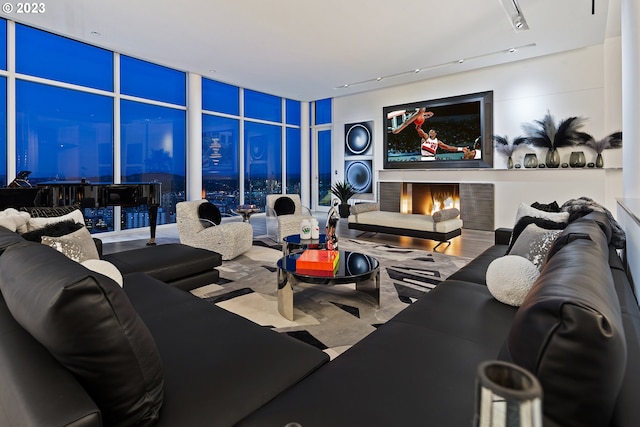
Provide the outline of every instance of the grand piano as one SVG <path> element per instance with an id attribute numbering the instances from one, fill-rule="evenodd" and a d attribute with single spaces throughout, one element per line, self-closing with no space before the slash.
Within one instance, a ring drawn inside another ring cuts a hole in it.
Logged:
<path id="1" fill-rule="evenodd" d="M 148 206 L 150 231 L 151 237 L 147 245 L 154 245 L 157 221 L 158 208 L 161 202 L 161 182 L 147 182 L 116 184 L 104 183 L 91 183 L 83 180 L 81 181 L 58 181 L 42 182 L 37 184 L 37 196 L 35 202 L 38 206 L 45 206 L 52 207 L 78 204 L 83 208 L 99 208 L 111 206 L 136 207 L 144 205 Z"/>

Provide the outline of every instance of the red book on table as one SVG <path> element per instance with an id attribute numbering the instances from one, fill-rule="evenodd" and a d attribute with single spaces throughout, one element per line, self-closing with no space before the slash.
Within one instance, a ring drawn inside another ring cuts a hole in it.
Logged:
<path id="1" fill-rule="evenodd" d="M 296 273 L 302 275 L 306 275 L 320 277 L 330 277 L 334 276 L 336 272 L 333 270 L 328 270 L 308 269 L 296 269 Z"/>
<path id="2" fill-rule="evenodd" d="M 315 271 L 325 271 L 332 272 L 337 268 L 339 257 L 339 251 L 319 250 L 305 250 L 296 261 L 296 271 L 301 272 L 301 270 L 310 272 Z"/>

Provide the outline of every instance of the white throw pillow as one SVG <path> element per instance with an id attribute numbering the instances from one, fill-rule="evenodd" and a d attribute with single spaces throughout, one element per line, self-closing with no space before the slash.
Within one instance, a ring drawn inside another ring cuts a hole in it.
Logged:
<path id="1" fill-rule="evenodd" d="M 6 228 L 11 231 L 16 232 L 22 233 L 27 231 L 27 223 L 30 217 L 29 213 L 19 211 L 14 208 L 8 208 L 0 212 L 0 225 Z"/>
<path id="2" fill-rule="evenodd" d="M 523 257 L 515 255 L 507 255 L 496 259 L 489 264 L 486 274 L 486 281 L 488 289 L 494 298 L 502 303 L 514 306 L 520 306 L 534 283 L 540 274 L 538 268 L 530 261 Z"/>
<path id="3" fill-rule="evenodd" d="M 89 259 L 82 262 L 82 265 L 90 270 L 108 277 L 115 281 L 118 285 L 123 286 L 123 278 L 121 273 L 116 266 L 109 262 L 105 260 L 95 259 Z"/>
<path id="4" fill-rule="evenodd" d="M 520 218 L 527 216 L 537 218 L 542 218 L 551 221 L 559 223 L 567 223 L 569 218 L 569 212 L 548 212 L 536 209 L 524 203 L 520 203 L 517 212 L 515 223 L 517 223 Z"/>
<path id="5" fill-rule="evenodd" d="M 77 209 L 65 215 L 54 217 L 35 217 L 30 218 L 27 222 L 27 227 L 28 231 L 32 231 L 43 227 L 48 224 L 53 223 L 60 222 L 72 219 L 77 223 L 83 224 L 85 223 L 83 214 L 81 210 Z"/>

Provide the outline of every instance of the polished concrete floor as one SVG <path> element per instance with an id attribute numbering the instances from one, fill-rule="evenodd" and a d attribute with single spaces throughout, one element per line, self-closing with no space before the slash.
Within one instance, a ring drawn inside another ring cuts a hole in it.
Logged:
<path id="1" fill-rule="evenodd" d="M 436 249 L 439 252 L 452 255 L 472 258 L 478 255 L 493 244 L 494 232 L 464 229 L 461 236 L 451 239 L 451 245 L 443 244 Z M 364 233 L 360 231 L 348 229 L 347 219 L 341 219 L 338 224 L 338 236 L 344 238 L 354 238 L 401 247 L 412 248 L 432 251 L 438 243 L 432 240 L 376 233 Z M 106 254 L 145 246 L 149 238 L 149 229 L 129 230 L 118 233 L 112 233 L 103 236 L 99 235 L 94 236 L 103 240 L 104 245 L 103 252 Z M 176 224 L 159 226 L 156 232 L 156 243 L 160 244 L 164 243 L 179 242 Z M 255 237 L 266 235 L 266 223 L 265 214 L 255 214 L 250 219 Z M 315 213 L 314 215 L 318 220 L 321 230 L 325 227 L 326 213 Z"/>

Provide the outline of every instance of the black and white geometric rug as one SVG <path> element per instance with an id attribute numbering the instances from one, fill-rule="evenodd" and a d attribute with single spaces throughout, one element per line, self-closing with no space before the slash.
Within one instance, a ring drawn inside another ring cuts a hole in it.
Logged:
<path id="1" fill-rule="evenodd" d="M 470 261 L 470 259 L 433 252 L 400 248 L 356 239 L 342 239 L 339 243 L 341 250 L 365 253 L 376 258 L 380 263 L 380 307 L 376 308 L 370 296 L 355 291 L 355 285 L 344 285 L 328 287 L 300 284 L 294 288 L 294 321 L 288 321 L 277 312 L 277 283 L 276 262 L 282 256 L 281 247 L 266 239 L 257 239 L 249 251 L 233 260 L 225 261 L 218 268 L 221 277 L 218 283 L 193 290 L 193 294 L 261 325 L 292 336 L 322 349 L 334 358 L 373 331 Z"/>

